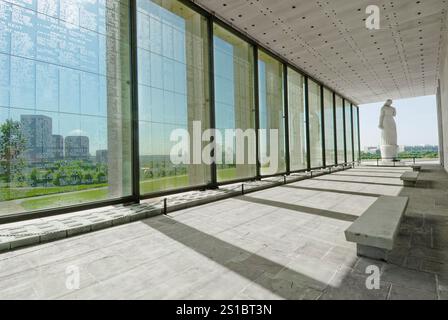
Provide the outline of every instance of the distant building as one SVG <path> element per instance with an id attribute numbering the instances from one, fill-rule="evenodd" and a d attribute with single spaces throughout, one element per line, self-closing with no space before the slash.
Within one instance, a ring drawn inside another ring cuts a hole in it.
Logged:
<path id="1" fill-rule="evenodd" d="M 89 146 L 89 138 L 86 136 L 67 136 L 65 139 L 65 159 L 74 159 L 78 160 L 85 159 L 90 159 Z"/>
<path id="2" fill-rule="evenodd" d="M 364 147 L 364 152 L 368 153 L 373 154 L 377 153 L 379 150 L 379 148 L 375 146 L 376 147 L 372 146 L 367 146 L 369 147 Z"/>
<path id="3" fill-rule="evenodd" d="M 404 148 L 406 152 L 438 152 L 439 150 L 438 146 L 436 145 L 419 145 L 415 146 L 405 146 Z"/>
<path id="4" fill-rule="evenodd" d="M 64 155 L 64 139 L 62 135 L 52 135 L 52 142 L 50 154 L 53 159 L 58 160 L 63 159 Z"/>
<path id="5" fill-rule="evenodd" d="M 48 160 L 52 156 L 51 152 L 53 140 L 52 137 L 52 120 L 50 117 L 42 115 L 21 115 L 21 125 L 23 134 L 26 141 L 26 149 L 24 153 L 24 158 L 30 162 Z"/>
<path id="6" fill-rule="evenodd" d="M 107 163 L 108 150 L 97 150 L 96 153 L 96 162 L 99 163 Z"/>

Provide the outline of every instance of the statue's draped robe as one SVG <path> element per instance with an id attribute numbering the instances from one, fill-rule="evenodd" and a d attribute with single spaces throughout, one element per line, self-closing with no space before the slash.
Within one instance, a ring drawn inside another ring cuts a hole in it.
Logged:
<path id="1" fill-rule="evenodd" d="M 397 145 L 397 137 L 396 124 L 394 118 L 396 114 L 395 108 L 388 106 L 384 106 L 381 110 L 380 123 L 383 127 L 381 137 L 381 145 L 393 145 L 393 146 Z"/>

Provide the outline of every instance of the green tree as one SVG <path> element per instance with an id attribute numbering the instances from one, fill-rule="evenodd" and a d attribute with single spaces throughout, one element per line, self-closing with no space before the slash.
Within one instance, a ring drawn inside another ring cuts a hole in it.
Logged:
<path id="1" fill-rule="evenodd" d="M 0 160 L 1 170 L 5 177 L 5 181 L 9 183 L 14 180 L 14 175 L 23 175 L 24 161 L 21 157 L 26 148 L 26 138 L 25 140 L 21 127 L 21 123 L 18 121 L 14 121 L 9 118 L 6 122 L 0 125 Z"/>
<path id="2" fill-rule="evenodd" d="M 36 186 L 39 182 L 39 173 L 37 169 L 35 168 L 31 171 L 30 176 L 31 184 L 32 186 Z"/>
<path id="3" fill-rule="evenodd" d="M 51 170 L 47 170 L 44 175 L 44 177 L 45 185 L 48 186 L 48 183 L 54 179 L 52 179 L 52 175 L 53 175 Z"/>
<path id="4" fill-rule="evenodd" d="M 89 172 L 85 172 L 83 175 L 83 177 L 84 183 L 89 184 L 91 184 L 93 181 L 93 175 Z"/>
<path id="5" fill-rule="evenodd" d="M 63 177 L 61 171 L 58 171 L 54 174 L 53 179 L 53 184 L 56 186 L 61 186 L 61 181 Z"/>

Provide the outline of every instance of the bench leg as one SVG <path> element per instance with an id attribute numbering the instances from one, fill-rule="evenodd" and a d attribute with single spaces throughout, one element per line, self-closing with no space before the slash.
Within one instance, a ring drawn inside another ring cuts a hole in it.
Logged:
<path id="1" fill-rule="evenodd" d="M 387 255 L 388 251 L 387 250 L 369 246 L 357 244 L 357 255 L 363 257 L 369 258 L 377 260 L 387 261 Z"/>
<path id="2" fill-rule="evenodd" d="M 415 184 L 417 183 L 410 181 L 405 181 L 404 179 L 403 184 L 405 187 L 415 187 Z"/>

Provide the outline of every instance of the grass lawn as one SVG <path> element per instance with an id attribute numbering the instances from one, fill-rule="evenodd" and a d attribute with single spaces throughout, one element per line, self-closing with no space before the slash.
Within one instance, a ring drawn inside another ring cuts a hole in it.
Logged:
<path id="1" fill-rule="evenodd" d="M 177 189 L 189 186 L 188 180 L 188 175 L 182 175 L 178 176 L 174 176 L 148 180 L 141 181 L 140 186 L 140 190 L 141 194 L 147 194 L 160 191 L 166 190 Z M 226 169 L 218 170 L 218 181 L 226 181 L 236 179 L 236 172 L 235 168 L 228 168 Z"/>
<path id="2" fill-rule="evenodd" d="M 107 187 L 107 184 L 92 184 L 88 185 L 76 185 L 70 186 L 48 187 L 32 187 L 14 188 L 10 188 L 0 187 L 0 201 L 5 201 L 33 197 L 52 194 L 72 192 L 104 187 Z"/>
<path id="3" fill-rule="evenodd" d="M 71 186 L 64 187 L 36 188 L 18 188 L 8 191 L 10 199 L 24 199 L 17 202 L 24 210 L 28 211 L 59 207 L 103 200 L 108 199 L 108 191 L 107 184 L 95 185 Z M 188 175 L 167 177 L 151 180 L 141 181 L 140 187 L 142 194 L 146 194 L 164 190 L 175 189 L 188 186 Z M 218 180 L 221 181 L 235 179 L 236 170 L 233 167 L 228 169 L 218 170 Z M 0 195 L 3 196 L 6 188 L 0 188 Z M 31 198 L 36 196 L 41 196 L 43 197 Z M 91 188 L 96 186 L 96 190 Z"/>
<path id="4" fill-rule="evenodd" d="M 146 194 L 164 190 L 176 189 L 188 186 L 188 175 L 177 176 L 167 177 L 149 180 L 143 181 L 140 182 L 140 190 L 141 194 Z"/>
<path id="5" fill-rule="evenodd" d="M 27 199 L 23 200 L 20 204 L 24 209 L 28 211 L 49 208 L 59 207 L 89 202 L 104 200 L 108 198 L 108 188 L 103 188 L 72 193 L 68 193 L 53 195 L 36 199 Z"/>

